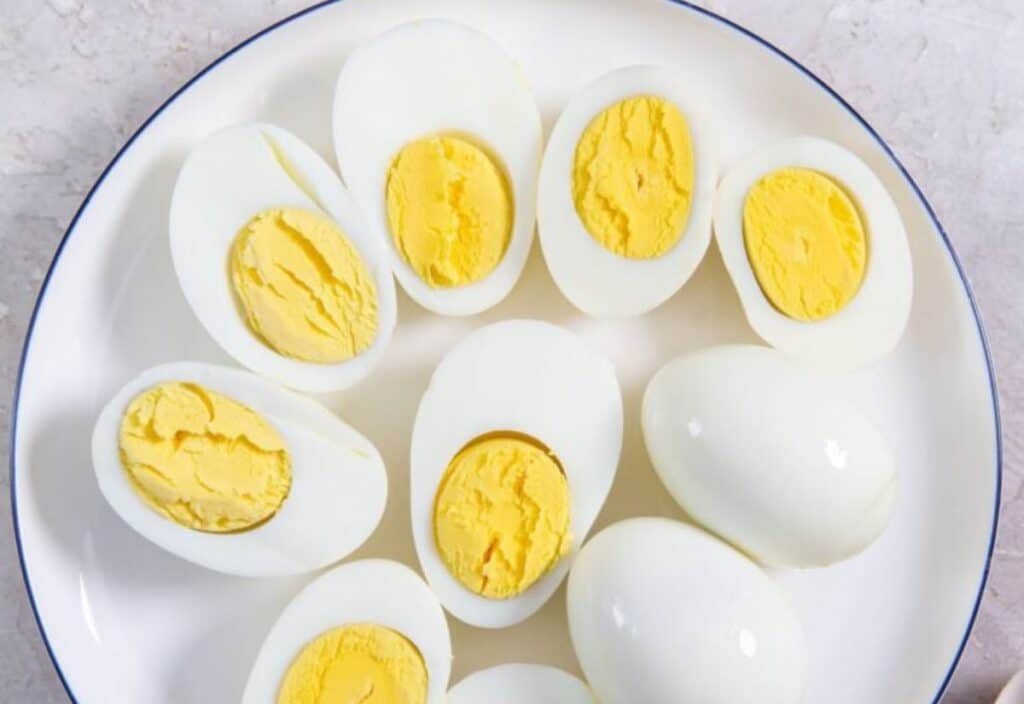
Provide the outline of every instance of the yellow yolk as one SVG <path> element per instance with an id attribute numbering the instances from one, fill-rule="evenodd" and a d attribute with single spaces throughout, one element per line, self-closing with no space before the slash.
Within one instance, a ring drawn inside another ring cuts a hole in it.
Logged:
<path id="1" fill-rule="evenodd" d="M 133 399 L 122 418 L 119 439 L 121 461 L 135 491 L 152 509 L 183 526 L 201 531 L 224 532 L 243 530 L 258 524 L 273 516 L 288 495 L 291 483 L 290 459 L 281 437 L 267 421 L 248 407 L 196 384 L 169 382 L 152 388 Z"/>
<path id="2" fill-rule="evenodd" d="M 770 173 L 760 179 L 747 193 L 743 210 L 743 230 L 746 251 L 761 289 L 772 304 L 783 314 L 800 321 L 814 321 L 826 318 L 840 311 L 856 294 L 864 278 L 867 253 L 867 236 L 857 208 L 843 188 L 828 176 L 806 168 L 783 168 Z"/>
<path id="3" fill-rule="evenodd" d="M 508 249 L 514 215 L 513 198 L 502 170 L 488 154 L 466 140 L 450 136 L 435 136 L 421 139 L 406 145 L 394 159 L 387 176 L 386 199 L 388 221 L 395 244 L 405 261 L 423 281 L 435 288 L 464 286 L 481 280 L 494 270 Z"/>
<path id="4" fill-rule="evenodd" d="M 553 455 L 531 438 L 510 432 L 482 436 L 463 448 L 449 464 L 437 494 L 434 512 L 435 541 L 443 561 L 454 576 L 471 591 L 489 598 L 507 598 L 522 593 L 555 565 L 571 549 L 570 500 L 567 480 Z"/>
<path id="5" fill-rule="evenodd" d="M 426 704 L 428 676 L 424 661 L 416 646 L 396 631 L 374 624 L 354 624 L 335 629 L 320 635 L 305 646 L 287 670 L 278 693 L 277 704 Z"/>
<path id="6" fill-rule="evenodd" d="M 636 259 L 656 258 L 671 250 L 682 237 L 691 207 L 694 179 L 694 160 L 688 123 L 677 107 L 663 98 L 652 96 L 639 96 L 623 100 L 605 109 L 590 122 L 577 145 L 572 172 L 572 191 L 576 210 L 585 228 L 598 243 L 615 254 Z"/>
<path id="7" fill-rule="evenodd" d="M 373 280 L 359 254 L 338 227 L 328 218 L 310 211 L 290 208 L 261 211 L 237 234 L 232 248 L 229 267 L 233 285 L 250 327 L 265 343 L 281 354 L 299 360 L 318 363 L 339 363 L 355 357 L 371 346 L 377 334 L 377 291 Z"/>

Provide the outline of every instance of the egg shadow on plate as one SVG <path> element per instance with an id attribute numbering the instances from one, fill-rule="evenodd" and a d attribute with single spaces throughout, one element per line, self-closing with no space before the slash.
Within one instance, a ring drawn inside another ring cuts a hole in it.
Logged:
<path id="1" fill-rule="evenodd" d="M 420 399 L 433 371 L 433 365 L 424 363 L 377 371 L 354 388 L 329 396 L 326 404 L 371 440 L 380 452 L 385 464 L 388 478 L 387 504 L 379 525 L 367 541 L 347 559 L 384 557 L 398 560 L 415 568 L 418 564 L 412 539 L 409 484 L 409 450 L 414 418 Z"/>
<path id="2" fill-rule="evenodd" d="M 110 393 L 141 369 L 161 363 L 179 360 L 192 360 L 228 363 L 229 359 L 206 333 L 187 304 L 176 277 L 170 252 L 167 218 L 174 185 L 185 155 L 180 152 L 169 152 L 156 160 L 137 184 L 128 200 L 130 204 L 115 225 L 118 235 L 104 268 L 105 304 L 109 312 L 109 354 L 115 357 L 99 367 L 129 370 L 124 379 L 97 380 L 110 386 L 103 391 Z"/>
<path id="3" fill-rule="evenodd" d="M 678 355 L 690 353 L 711 345 L 730 344 L 764 344 L 753 331 L 746 319 L 739 298 L 726 269 L 716 242 L 713 238 L 704 257 L 689 280 L 668 301 L 645 316 L 649 324 L 648 329 L 662 353 L 662 359 L 655 369 L 650 370 L 652 375 L 662 365 Z"/>
<path id="4" fill-rule="evenodd" d="M 98 514 L 108 509 L 96 482 L 91 460 L 91 437 L 95 414 L 84 407 L 63 409 L 43 423 L 36 435 L 28 439 L 27 466 L 19 467 L 18 482 L 31 486 L 31 493 L 26 495 L 33 503 L 42 529 L 48 533 L 54 546 L 63 553 L 66 561 L 73 563 L 81 561 L 85 536 L 92 530 L 95 522 L 106 523 Z"/>
<path id="5" fill-rule="evenodd" d="M 168 702 L 179 704 L 207 704 L 213 702 L 240 702 L 252 666 L 266 636 L 284 608 L 307 581 L 308 577 L 279 579 L 225 578 L 223 597 L 230 598 L 230 591 L 237 591 L 239 602 L 230 608 L 217 612 L 204 621 L 204 628 L 193 638 L 182 643 L 163 674 L 166 682 L 158 688 Z"/>
<path id="6" fill-rule="evenodd" d="M 454 657 L 451 681 L 452 686 L 467 675 L 482 669 L 511 662 L 537 663 L 558 667 L 576 675 L 581 676 L 569 635 L 566 606 L 566 585 L 564 581 L 542 608 L 523 622 L 506 628 L 492 629 L 478 628 L 461 622 L 449 615 L 448 619 L 451 630 Z"/>
<path id="7" fill-rule="evenodd" d="M 546 265 L 540 245 L 539 237 L 535 237 L 520 280 L 505 299 L 489 310 L 478 316 L 485 324 L 515 318 L 543 319 L 556 324 L 563 325 L 583 315 L 564 296 L 555 283 Z"/>
<path id="8" fill-rule="evenodd" d="M 296 135 L 323 157 L 337 174 L 338 168 L 333 148 L 332 121 L 334 96 L 337 79 L 350 48 L 346 46 L 326 57 L 318 55 L 313 60 L 295 65 L 267 90 L 265 100 L 257 118 L 285 129 Z M 344 37 L 339 37 L 339 41 L 346 41 Z"/>

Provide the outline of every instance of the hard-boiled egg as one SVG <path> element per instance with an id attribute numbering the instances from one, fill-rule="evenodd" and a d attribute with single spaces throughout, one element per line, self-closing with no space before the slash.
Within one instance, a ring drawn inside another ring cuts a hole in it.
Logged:
<path id="1" fill-rule="evenodd" d="M 482 327 L 457 344 L 439 364 L 418 407 L 411 444 L 411 504 L 414 541 L 426 578 L 447 610 L 463 622 L 482 627 L 504 627 L 522 621 L 546 603 L 569 569 L 569 559 L 588 532 L 611 487 L 621 450 L 623 421 L 621 394 L 612 364 L 565 329 L 539 321 L 513 320 Z"/>
<path id="2" fill-rule="evenodd" d="M 437 599 L 420 577 L 404 565 L 388 560 L 363 560 L 340 566 L 314 580 L 290 602 L 269 632 L 254 663 L 242 700 L 243 704 L 298 704 L 302 702 L 401 702 L 405 704 L 444 704 L 452 657 L 448 626 Z"/>
<path id="3" fill-rule="evenodd" d="M 205 329 L 225 351 L 248 368 L 299 390 L 319 392 L 347 387 L 370 372 L 389 343 L 396 320 L 394 284 L 384 249 L 339 179 L 318 154 L 292 134 L 270 124 L 252 124 L 225 129 L 209 137 L 190 153 L 178 176 L 171 203 L 169 225 L 171 249 L 175 270 L 185 297 Z"/>
<path id="4" fill-rule="evenodd" d="M 651 379 L 644 396 L 642 418 L 645 441 L 655 469 L 674 498 L 695 520 L 767 564 L 804 567 L 827 565 L 859 553 L 882 533 L 894 508 L 898 476 L 893 454 L 879 431 L 857 411 L 828 393 L 828 380 L 770 348 L 755 346 L 727 346 L 706 349 L 670 362 Z"/>
<path id="5" fill-rule="evenodd" d="M 399 283 L 416 302 L 434 312 L 451 315 L 475 314 L 494 305 L 507 295 L 521 275 L 533 237 L 537 177 L 542 141 L 539 112 L 519 67 L 493 40 L 475 30 L 450 21 L 428 20 L 398 26 L 350 54 L 337 81 L 333 118 L 334 142 L 344 181 L 358 199 L 387 250 Z"/>
<path id="6" fill-rule="evenodd" d="M 584 673 L 601 704 L 683 704 L 799 704 L 805 681 L 806 649 L 802 627 L 777 585 L 744 556 L 699 529 L 664 518 L 637 518 L 614 524 L 589 540 L 576 559 L 568 583 L 568 613 L 571 638 Z"/>
<path id="7" fill-rule="evenodd" d="M 182 362 L 149 368 L 124 386 L 100 412 L 92 438 L 93 463 L 100 490 L 113 510 L 133 529 L 163 549 L 210 569 L 245 576 L 277 576 L 312 571 L 337 561 L 360 546 L 377 526 L 385 506 L 388 482 L 381 457 L 371 442 L 317 403 L 248 372 L 212 365 Z"/>
<path id="8" fill-rule="evenodd" d="M 665 301 L 687 281 L 705 255 L 711 236 L 711 210 L 717 167 L 714 138 L 702 112 L 701 97 L 671 68 L 638 66 L 617 70 L 598 79 L 570 101 L 552 130 L 543 158 L 538 201 L 539 233 L 545 259 L 555 281 L 569 301 L 586 313 L 599 316 L 626 316 L 643 314 Z"/>
<path id="9" fill-rule="evenodd" d="M 531 664 L 507 664 L 476 672 L 465 678 L 449 691 L 447 704 L 598 704 L 596 700 L 586 685 L 575 677 L 556 668 Z"/>
<path id="10" fill-rule="evenodd" d="M 813 137 L 797 137 L 758 150 L 730 169 L 719 184 L 714 211 L 714 234 L 751 328 L 769 344 L 793 356 L 829 368 L 842 369 L 860 366 L 881 358 L 899 342 L 908 321 L 913 288 L 911 260 L 905 229 L 896 205 L 880 180 L 860 158 L 837 144 Z"/>

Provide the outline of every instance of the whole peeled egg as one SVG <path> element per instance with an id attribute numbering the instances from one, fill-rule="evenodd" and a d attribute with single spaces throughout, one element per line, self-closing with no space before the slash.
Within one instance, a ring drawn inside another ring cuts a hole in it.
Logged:
<path id="1" fill-rule="evenodd" d="M 447 315 L 470 315 L 492 307 L 509 293 L 522 273 L 534 236 L 538 171 L 542 146 L 541 116 L 519 65 L 493 39 L 476 30 L 456 22 L 435 19 L 408 23 L 391 29 L 350 53 L 338 77 L 333 110 L 334 143 L 343 179 L 359 201 L 389 257 L 396 277 L 410 297 L 430 311 Z"/>
<path id="2" fill-rule="evenodd" d="M 103 408 L 95 424 L 92 440 L 92 459 L 99 487 L 106 501 L 129 526 L 161 548 L 204 567 L 230 574 L 265 577 L 311 572 L 341 559 L 361 545 L 375 529 L 384 511 L 387 493 L 387 479 L 383 461 L 372 443 L 321 405 L 248 372 L 208 364 L 180 362 L 150 368 L 126 384 Z"/>
<path id="3" fill-rule="evenodd" d="M 829 565 L 862 551 L 880 535 L 888 523 L 894 507 L 898 480 L 894 455 L 880 432 L 861 413 L 827 393 L 829 379 L 767 347 L 738 345 L 709 348 L 671 361 L 656 373 L 643 394 L 642 423 L 646 446 L 658 475 L 678 503 L 697 521 L 765 564 L 781 566 L 806 567 Z"/>
<path id="4" fill-rule="evenodd" d="M 511 663 L 475 672 L 461 681 L 449 691 L 447 704 L 598 704 L 587 686 L 577 678 L 559 669 L 533 664 Z"/>
<path id="5" fill-rule="evenodd" d="M 609 317 L 640 315 L 663 303 L 687 281 L 702 260 L 710 242 L 712 201 L 718 172 L 715 140 L 701 103 L 701 94 L 669 67 L 635 66 L 613 71 L 595 80 L 570 100 L 551 131 L 541 167 L 538 212 L 539 237 L 546 262 L 559 289 L 578 308 L 591 315 Z"/>
<path id="6" fill-rule="evenodd" d="M 410 470 L 412 526 L 415 547 L 425 575 L 444 607 L 455 617 L 477 627 L 499 628 L 518 623 L 537 611 L 550 598 L 567 573 L 570 561 L 595 520 L 614 480 L 622 443 L 623 413 L 621 394 L 613 364 L 569 331 L 548 323 L 529 320 L 511 320 L 480 327 L 454 346 L 438 365 L 421 400 L 413 427 Z"/>
<path id="7" fill-rule="evenodd" d="M 797 137 L 761 148 L 731 167 L 719 183 L 714 209 L 714 235 L 751 328 L 770 345 L 788 354 L 821 367 L 840 370 L 862 366 L 885 356 L 901 339 L 910 314 L 913 286 L 912 266 L 906 231 L 895 202 L 875 173 L 857 156 L 834 142 L 812 137 Z"/>
<path id="8" fill-rule="evenodd" d="M 315 579 L 289 603 L 267 635 L 253 665 L 241 700 L 243 704 L 376 703 L 445 704 L 452 657 L 449 631 L 442 608 L 423 580 L 409 568 L 391 560 L 370 559 L 343 564 Z"/>
<path id="9" fill-rule="evenodd" d="M 695 527 L 664 518 L 637 518 L 616 523 L 600 532 L 583 547 L 573 566 L 568 585 L 568 618 L 572 642 L 584 673 L 598 700 L 607 704 L 798 704 L 804 688 L 807 654 L 802 626 L 778 586 L 745 556 Z"/>
<path id="10" fill-rule="evenodd" d="M 170 246 L 175 272 L 188 303 L 207 332 L 231 356 L 251 370 L 302 391 L 321 392 L 344 388 L 362 379 L 374 368 L 390 341 L 397 316 L 393 277 L 383 247 L 337 175 L 313 149 L 289 132 L 273 125 L 256 123 L 231 127 L 210 135 L 190 152 L 176 180 L 169 215 Z"/>

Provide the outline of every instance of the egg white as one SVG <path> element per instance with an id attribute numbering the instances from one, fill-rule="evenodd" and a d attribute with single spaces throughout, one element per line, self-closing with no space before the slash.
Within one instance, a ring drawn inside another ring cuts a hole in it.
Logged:
<path id="1" fill-rule="evenodd" d="M 583 541 L 606 498 L 614 478 L 622 446 L 623 412 L 621 394 L 612 363 L 584 345 L 573 333 L 548 323 L 528 320 L 510 320 L 477 329 L 451 349 L 438 366 L 419 405 L 412 436 L 410 469 L 412 526 L 417 553 L 427 579 L 446 609 L 457 618 L 477 627 L 498 628 L 518 623 L 534 613 L 548 600 L 567 573 L 573 555 L 563 558 L 556 566 L 519 596 L 499 600 L 486 598 L 470 591 L 449 572 L 438 553 L 433 530 L 433 511 L 437 489 L 452 457 L 475 437 L 494 431 L 517 431 L 534 437 L 555 452 L 568 480 L 571 507 L 570 527 L 575 547 Z"/>
<path id="2" fill-rule="evenodd" d="M 398 281 L 413 300 L 429 310 L 446 315 L 470 315 L 494 306 L 510 292 L 523 270 L 532 241 L 535 222 L 537 178 L 542 144 L 540 114 L 520 68 L 492 39 L 474 29 L 447 20 L 427 20 L 405 24 L 388 31 L 350 54 L 337 81 L 333 117 L 334 144 L 343 179 L 363 208 L 387 252 Z M 501 262 L 483 280 L 461 287 L 433 288 L 415 273 L 395 246 L 387 219 L 386 178 L 393 159 L 407 143 L 430 134 L 462 134 L 499 157 L 514 198 L 514 218 L 509 246 Z"/>
<path id="3" fill-rule="evenodd" d="M 294 135 L 273 125 L 256 123 L 227 128 L 208 137 L 190 153 L 179 174 L 172 197 L 169 222 L 171 252 L 177 277 L 190 307 L 212 338 L 243 366 L 301 391 L 322 392 L 344 388 L 362 379 L 378 363 L 391 338 L 396 321 L 395 290 L 389 264 L 379 239 L 372 234 L 366 220 L 336 175 L 318 154 Z M 293 359 L 272 349 L 251 330 L 233 292 L 228 266 L 230 249 L 240 229 L 262 210 L 279 207 L 308 209 L 327 216 L 337 224 L 359 254 L 376 287 L 378 308 L 377 335 L 369 348 L 346 362 L 322 364 Z M 271 145 L 275 145 L 304 181 L 297 184 L 278 163 Z"/>
<path id="4" fill-rule="evenodd" d="M 248 372 L 208 364 L 180 362 L 150 368 L 126 384 L 103 408 L 95 425 L 92 440 L 92 459 L 99 487 L 108 504 L 133 529 L 158 546 L 186 560 L 223 573 L 254 577 L 282 576 L 312 571 L 333 563 L 358 548 L 375 529 L 384 511 L 387 493 L 387 477 L 382 459 L 372 443 L 321 405 Z M 193 382 L 244 404 L 267 420 L 281 436 L 291 457 L 292 482 L 289 494 L 273 518 L 249 530 L 231 533 L 209 533 L 186 528 L 155 512 L 135 492 L 119 458 L 119 430 L 124 411 L 137 395 L 162 383 L 176 381 Z"/>
<path id="5" fill-rule="evenodd" d="M 449 691 L 447 704 L 598 704 L 596 700 L 585 684 L 575 677 L 559 669 L 540 665 L 515 663 L 498 666 L 475 672 L 461 681 Z"/>
<path id="6" fill-rule="evenodd" d="M 827 392 L 831 384 L 821 373 L 800 365 L 775 350 L 759 346 L 712 347 L 671 361 L 654 375 L 645 392 L 642 410 L 643 435 L 655 469 L 672 496 L 693 518 L 764 563 L 778 566 L 809 567 L 828 565 L 861 552 L 884 532 L 894 509 L 899 480 L 894 455 L 879 430 L 853 408 Z"/>
<path id="7" fill-rule="evenodd" d="M 727 171 L 718 188 L 714 211 L 715 238 L 750 325 L 769 344 L 794 357 L 827 368 L 841 370 L 862 366 L 886 356 L 899 342 L 909 319 L 913 287 L 912 265 L 906 231 L 894 201 L 877 176 L 860 158 L 841 146 L 823 139 L 803 136 L 792 138 L 757 150 Z M 747 255 L 743 235 L 743 207 L 748 190 L 762 177 L 776 169 L 799 166 L 821 172 L 838 182 L 857 205 L 867 233 L 867 258 L 864 278 L 856 295 L 833 316 L 813 322 L 794 320 L 776 309 L 761 290 Z"/>
<path id="8" fill-rule="evenodd" d="M 275 704 L 280 685 L 288 669 L 305 645 L 324 632 L 344 625 L 361 623 L 381 625 L 395 630 L 415 645 L 424 661 L 428 677 L 428 704 L 444 704 L 452 657 L 449 631 L 443 611 L 435 596 L 419 576 L 406 566 L 390 560 L 369 559 L 344 564 L 322 575 L 308 585 L 286 607 L 266 637 L 254 663 L 242 699 L 242 704 Z"/>
<path id="9" fill-rule="evenodd" d="M 715 138 L 698 95 L 671 69 L 655 66 L 634 66 L 616 70 L 596 80 L 571 99 L 553 128 L 544 155 L 539 181 L 538 212 L 539 236 L 546 263 L 559 289 L 577 308 L 593 316 L 616 317 L 640 315 L 660 305 L 682 287 L 703 259 L 711 239 L 711 209 L 718 170 Z M 640 95 L 652 95 L 665 98 L 679 109 L 688 122 L 694 158 L 694 184 L 689 215 L 682 236 L 673 248 L 661 256 L 653 259 L 630 259 L 607 250 L 588 233 L 576 210 L 572 192 L 572 173 L 576 148 L 585 129 L 597 115 L 616 102 Z"/>
<path id="10" fill-rule="evenodd" d="M 589 541 L 578 555 L 569 578 L 567 598 L 570 634 L 580 665 L 601 704 L 678 704 L 685 701 L 706 704 L 799 704 L 806 679 L 807 653 L 802 626 L 779 587 L 751 561 L 732 548 L 693 526 L 662 518 L 634 518 L 611 525 Z"/>

